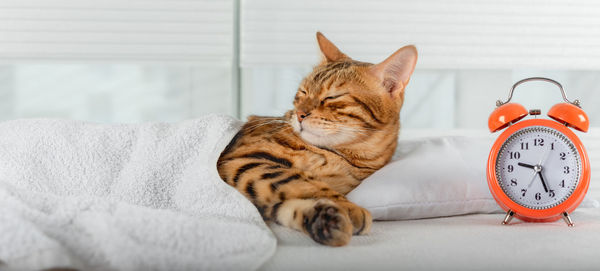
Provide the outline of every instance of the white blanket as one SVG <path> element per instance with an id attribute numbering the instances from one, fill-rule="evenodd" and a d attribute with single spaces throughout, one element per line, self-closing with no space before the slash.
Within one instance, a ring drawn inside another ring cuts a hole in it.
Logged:
<path id="1" fill-rule="evenodd" d="M 134 125 L 104 125 L 62 120 L 19 120 L 0 123 L 0 270 L 35 270 L 54 267 L 69 267 L 88 270 L 252 270 L 257 268 L 275 252 L 276 240 L 252 204 L 219 178 L 216 168 L 218 155 L 239 128 L 240 123 L 232 118 L 219 115 L 209 115 L 202 118 L 173 124 L 153 123 Z"/>

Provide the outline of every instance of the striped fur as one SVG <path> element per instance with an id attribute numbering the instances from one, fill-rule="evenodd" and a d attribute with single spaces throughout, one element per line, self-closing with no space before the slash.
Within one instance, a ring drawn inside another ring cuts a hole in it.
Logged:
<path id="1" fill-rule="evenodd" d="M 404 87 L 409 79 L 388 72 L 392 68 L 398 71 L 400 61 L 409 72 L 395 72 L 401 75 L 411 74 L 417 57 L 414 47 L 399 50 L 396 54 L 403 54 L 401 59 L 391 61 L 387 60 L 377 65 L 351 60 L 321 35 L 317 34 L 324 60 L 302 82 L 294 100 L 294 109 L 289 111 L 282 117 L 265 117 L 251 116 L 246 123 L 221 154 L 217 165 L 220 176 L 248 198 L 257 207 L 264 219 L 304 232 L 318 243 L 339 247 L 348 243 L 352 234 L 366 234 L 373 222 L 368 211 L 348 201 L 345 196 L 364 179 L 389 161 L 395 149 L 399 130 L 399 114 L 403 101 Z M 412 50 L 408 54 L 401 50 Z"/>

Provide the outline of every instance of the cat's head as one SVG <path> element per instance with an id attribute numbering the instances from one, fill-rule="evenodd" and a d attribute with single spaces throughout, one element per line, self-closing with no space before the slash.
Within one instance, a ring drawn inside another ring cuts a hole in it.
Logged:
<path id="1" fill-rule="evenodd" d="M 323 57 L 321 63 L 314 67 L 313 71 L 303 79 L 297 91 L 294 101 L 294 109 L 289 116 L 289 120 L 294 130 L 302 139 L 311 144 L 326 147 L 334 147 L 362 141 L 383 130 L 390 129 L 396 134 L 399 127 L 399 115 L 404 99 L 404 91 L 416 64 L 417 58 L 417 49 L 411 45 L 401 48 L 379 64 L 372 64 L 353 60 L 342 52 L 330 41 L 318 31 L 317 40 Z"/>

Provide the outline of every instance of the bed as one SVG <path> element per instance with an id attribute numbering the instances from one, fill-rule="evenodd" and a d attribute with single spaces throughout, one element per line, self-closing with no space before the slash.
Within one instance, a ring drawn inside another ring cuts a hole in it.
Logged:
<path id="1" fill-rule="evenodd" d="M 276 225 L 271 227 L 278 239 L 278 246 L 274 255 L 258 270 L 501 270 L 598 270 L 600 263 L 598 252 L 600 237 L 600 209 L 595 209 L 578 209 L 572 215 L 577 225 L 573 228 L 567 227 L 563 221 L 544 224 L 529 224 L 514 220 L 510 226 L 500 225 L 503 214 L 480 214 L 442 218 L 402 221 L 381 221 L 375 222 L 369 235 L 355 237 L 347 247 L 335 248 L 320 246 L 298 233 Z"/>
<path id="2" fill-rule="evenodd" d="M 319 245 L 301 233 L 276 225 L 265 226 L 255 207 L 240 194 L 220 180 L 215 165 L 218 155 L 239 128 L 240 122 L 228 116 L 210 115 L 197 119 L 172 124 L 152 123 L 129 125 L 104 125 L 62 120 L 25 120 L 0 123 L 0 270 L 36 270 L 63 267 L 85 270 L 425 270 L 484 270 L 517 269 L 572 270 L 599 269 L 600 259 L 597 255 L 600 244 L 600 184 L 596 173 L 600 168 L 600 129 L 592 129 L 588 134 L 579 134 L 587 148 L 592 167 L 592 178 L 586 204 L 571 214 L 576 226 L 570 229 L 563 221 L 541 224 L 524 223 L 516 219 L 508 226 L 500 225 L 503 213 L 493 212 L 443 217 L 445 213 L 435 213 L 436 218 L 392 221 L 375 221 L 369 235 L 354 237 L 348 246 L 336 248 Z M 483 130 L 421 131 L 406 130 L 401 133 L 401 147 L 409 140 L 431 137 L 495 137 Z"/>
<path id="3" fill-rule="evenodd" d="M 570 229 L 562 220 L 551 223 L 525 223 L 515 219 L 508 225 L 501 225 L 504 214 L 500 213 L 467 215 L 425 219 L 397 221 L 375 221 L 368 236 L 355 236 L 347 247 L 331 248 L 319 245 L 299 233 L 277 225 L 270 225 L 277 238 L 278 243 L 276 253 L 258 270 L 456 270 L 598 270 L 600 263 L 598 252 L 600 248 L 600 209 L 595 205 L 577 209 L 571 216 L 576 226 Z M 600 169 L 600 129 L 592 129 L 587 134 L 577 133 L 585 144 L 591 162 L 592 170 L 591 184 L 587 195 L 588 199 L 600 199 L 600 181 L 597 173 Z M 430 136 L 487 136 L 487 132 L 483 130 L 453 130 L 449 131 L 402 131 L 401 140 Z"/>

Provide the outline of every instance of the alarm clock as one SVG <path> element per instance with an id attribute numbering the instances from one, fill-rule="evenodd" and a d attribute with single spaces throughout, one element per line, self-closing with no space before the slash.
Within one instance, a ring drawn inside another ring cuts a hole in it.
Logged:
<path id="1" fill-rule="evenodd" d="M 589 160 L 582 142 L 571 129 L 587 133 L 589 121 L 578 100 L 569 101 L 561 84 L 549 78 L 533 77 L 518 81 L 511 87 L 508 99 L 504 102 L 499 99 L 496 103 L 496 108 L 491 114 L 488 121 L 489 128 L 492 133 L 505 129 L 492 145 L 487 164 L 487 173 L 488 185 L 495 200 L 506 213 L 502 224 L 508 224 L 514 216 L 526 222 L 551 222 L 563 218 L 569 227 L 574 225 L 569 214 L 576 209 L 583 199 L 589 187 L 590 173 Z M 560 89 L 564 102 L 554 105 L 547 113 L 550 119 L 537 118 L 541 113 L 540 109 L 527 110 L 522 104 L 510 103 L 515 88 L 521 84 L 530 81 L 542 81 L 552 83 Z"/>

